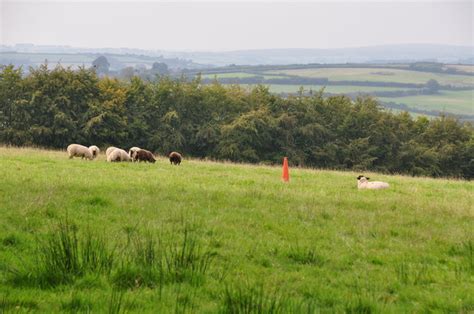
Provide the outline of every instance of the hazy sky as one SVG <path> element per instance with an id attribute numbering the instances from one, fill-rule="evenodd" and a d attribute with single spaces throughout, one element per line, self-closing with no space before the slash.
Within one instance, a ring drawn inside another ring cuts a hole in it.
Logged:
<path id="1" fill-rule="evenodd" d="M 208 2 L 108 1 L 97 2 L 87 1 L 10 1 L 0 0 L 1 35 L 0 40 L 3 44 L 30 43 L 46 45 L 67 45 L 79 47 L 122 47 L 170 50 L 222 50 L 280 48 L 334 48 L 406 43 L 429 43 L 463 45 L 474 45 L 473 32 L 474 25 L 473 2 L 438 1 L 394 2 L 381 1 L 283 2 Z"/>

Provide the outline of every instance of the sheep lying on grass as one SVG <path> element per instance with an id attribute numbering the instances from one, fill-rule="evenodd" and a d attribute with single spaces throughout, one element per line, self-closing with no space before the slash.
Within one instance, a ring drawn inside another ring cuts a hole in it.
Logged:
<path id="1" fill-rule="evenodd" d="M 111 153 L 113 151 L 116 149 L 117 149 L 117 147 L 111 146 L 107 148 L 106 152 L 106 156 L 108 159 L 108 157 Z"/>
<path id="2" fill-rule="evenodd" d="M 74 157 L 80 157 L 83 159 L 85 158 L 91 160 L 95 158 L 96 156 L 93 151 L 89 148 L 85 146 L 78 144 L 70 144 L 67 148 L 68 156 L 69 154 L 69 159 L 72 159 Z M 95 145 L 90 147 L 94 147 L 98 149 Z"/>
<path id="3" fill-rule="evenodd" d="M 116 162 L 131 161 L 131 159 L 130 157 L 125 150 L 117 148 L 116 147 L 107 157 L 107 162 Z"/>
<path id="4" fill-rule="evenodd" d="M 371 178 L 369 178 L 361 175 L 357 177 L 358 183 L 358 189 L 384 189 L 389 188 L 389 184 L 385 182 L 376 181 L 372 182 L 367 181 Z"/>
<path id="5" fill-rule="evenodd" d="M 169 155 L 169 159 L 171 164 L 178 165 L 181 163 L 182 157 L 178 152 L 171 152 Z"/>
<path id="6" fill-rule="evenodd" d="M 133 153 L 133 161 L 142 161 L 154 163 L 156 162 L 156 160 L 151 152 L 147 150 L 141 149 Z"/>

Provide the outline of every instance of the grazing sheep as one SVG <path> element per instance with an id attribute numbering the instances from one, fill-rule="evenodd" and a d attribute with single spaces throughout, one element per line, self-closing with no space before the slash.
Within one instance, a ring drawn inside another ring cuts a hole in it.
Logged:
<path id="1" fill-rule="evenodd" d="M 106 157 L 108 157 L 112 151 L 115 151 L 113 150 L 117 149 L 117 147 L 111 146 L 112 147 L 108 147 L 106 151 Z"/>
<path id="2" fill-rule="evenodd" d="M 385 182 L 376 181 L 372 182 L 367 181 L 371 178 L 369 178 L 361 175 L 357 177 L 358 183 L 358 189 L 384 189 L 389 188 L 389 184 Z"/>
<path id="3" fill-rule="evenodd" d="M 129 153 L 130 159 L 131 157 L 134 162 L 135 160 L 135 156 L 136 152 L 140 151 L 142 149 L 138 147 L 133 147 L 129 149 Z"/>
<path id="4" fill-rule="evenodd" d="M 169 155 L 170 164 L 179 165 L 180 165 L 182 158 L 181 154 L 180 154 L 177 152 L 171 152 Z"/>
<path id="5" fill-rule="evenodd" d="M 156 160 L 151 152 L 147 150 L 141 149 L 135 152 L 134 153 L 133 161 L 142 161 L 154 163 L 156 162 Z"/>
<path id="6" fill-rule="evenodd" d="M 70 144 L 67 148 L 68 156 L 69 154 L 69 159 L 72 159 L 74 157 L 80 157 L 83 159 L 85 158 L 90 160 L 94 159 L 93 153 L 92 152 L 88 147 L 78 144 Z"/>
<path id="7" fill-rule="evenodd" d="M 114 162 L 131 161 L 131 159 L 130 157 L 125 150 L 117 148 L 111 152 L 107 158 L 107 161 L 110 162 Z"/>
<path id="8" fill-rule="evenodd" d="M 96 158 L 100 152 L 100 150 L 97 146 L 93 145 L 89 147 L 89 150 L 92 152 L 93 158 Z"/>

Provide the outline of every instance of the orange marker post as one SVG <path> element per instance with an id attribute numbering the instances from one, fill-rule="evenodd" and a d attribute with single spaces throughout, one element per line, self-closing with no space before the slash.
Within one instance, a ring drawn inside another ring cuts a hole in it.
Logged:
<path id="1" fill-rule="evenodd" d="M 288 158 L 286 157 L 284 157 L 283 162 L 283 167 L 282 180 L 285 182 L 289 182 L 289 173 L 288 162 Z"/>

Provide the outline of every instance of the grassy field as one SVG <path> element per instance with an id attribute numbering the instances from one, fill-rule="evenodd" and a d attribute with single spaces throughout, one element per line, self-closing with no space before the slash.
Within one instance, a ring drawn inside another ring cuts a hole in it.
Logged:
<path id="1" fill-rule="evenodd" d="M 344 93 L 356 93 L 369 94 L 375 91 L 391 91 L 400 90 L 400 88 L 392 87 L 380 87 L 358 86 L 339 86 L 307 85 L 297 85 L 275 84 L 263 84 L 269 87 L 271 92 L 276 93 L 297 93 L 302 86 L 305 92 L 313 91 L 316 92 L 323 88 L 326 93 L 333 93 L 337 94 Z M 242 84 L 240 85 L 243 86 L 253 87 L 255 85 L 247 84 L 248 85 Z"/>
<path id="2" fill-rule="evenodd" d="M 344 80 L 357 81 L 394 82 L 405 83 L 419 83 L 424 84 L 430 79 L 436 79 L 441 85 L 449 84 L 457 86 L 474 86 L 474 76 L 421 72 L 387 68 L 315 68 L 313 69 L 305 69 L 275 70 L 269 71 L 266 73 L 288 75 L 294 75 L 304 77 L 325 77 L 332 81 L 340 81 Z"/>
<path id="3" fill-rule="evenodd" d="M 0 312 L 58 312 L 215 313 L 265 313 L 271 311 L 285 313 L 339 312 L 360 313 L 469 312 L 474 311 L 474 182 L 369 174 L 373 179 L 388 181 L 392 187 L 387 191 L 357 191 L 355 177 L 360 173 L 297 169 L 290 168 L 291 182 L 287 185 L 280 181 L 281 167 L 256 166 L 186 160 L 179 166 L 172 166 L 162 158 L 156 164 L 106 163 L 102 154 L 96 161 L 68 160 L 65 152 L 0 148 L 0 215 Z"/>
<path id="4" fill-rule="evenodd" d="M 277 93 L 294 93 L 298 92 L 300 87 L 302 86 L 305 91 L 313 90 L 314 91 L 318 91 L 322 88 L 324 88 L 324 91 L 328 93 L 334 93 L 338 94 L 343 93 L 358 93 L 369 94 L 376 91 L 393 91 L 400 90 L 400 88 L 394 87 L 383 87 L 361 86 L 351 86 L 345 85 L 341 86 L 337 85 L 332 85 L 326 86 L 320 85 L 301 85 L 301 86 L 295 85 L 275 85 L 270 85 L 270 91 Z"/>
<path id="5" fill-rule="evenodd" d="M 315 77 L 327 77 L 331 81 L 339 81 L 343 80 L 354 81 L 388 82 L 409 83 L 425 83 L 430 79 L 435 79 L 441 84 L 449 84 L 457 86 L 471 86 L 473 89 L 461 91 L 443 90 L 435 95 L 425 95 L 401 97 L 381 97 L 380 100 L 384 102 L 392 102 L 404 104 L 411 108 L 421 110 L 434 110 L 453 114 L 470 115 L 474 114 L 474 77 L 466 75 L 457 75 L 423 72 L 388 68 L 323 68 L 301 69 L 275 70 L 262 72 L 262 75 L 267 74 L 276 75 L 272 78 L 282 78 L 288 75 L 295 75 L 308 78 Z M 392 87 L 355 86 L 349 85 L 329 85 L 324 88 L 327 93 L 341 94 L 352 93 L 370 94 L 377 91 L 395 91 L 408 90 L 410 88 Z M 299 84 L 289 85 L 271 84 L 270 91 L 277 93 L 296 93 L 301 86 Z M 234 77 L 243 78 L 255 76 L 257 74 L 241 72 L 227 73 L 203 75 L 203 77 L 233 78 Z M 465 71 L 470 71 L 474 67 L 467 65 L 446 65 L 446 67 L 451 67 Z M 302 85 L 307 92 L 311 89 L 316 91 L 323 87 L 322 85 Z"/>
<path id="6" fill-rule="evenodd" d="M 202 78 L 208 78 L 212 79 L 217 78 L 242 78 L 255 77 L 256 75 L 251 73 L 239 72 L 233 72 L 229 73 L 222 73 L 210 74 L 206 74 L 202 75 Z"/>
<path id="7" fill-rule="evenodd" d="M 463 114 L 474 115 L 474 90 L 469 90 L 465 91 L 440 91 L 439 94 L 433 95 L 426 95 L 402 97 L 395 97 L 391 98 L 387 97 L 380 97 L 380 100 L 390 102 L 403 103 L 411 107 L 419 109 L 442 111 L 457 114 Z"/>
<path id="8" fill-rule="evenodd" d="M 253 73 L 239 72 L 231 72 L 229 73 L 220 73 L 206 74 L 202 75 L 202 78 L 214 79 L 215 78 L 219 79 L 220 78 L 248 78 L 258 76 L 264 77 L 262 78 L 266 79 L 275 79 L 282 78 L 285 76 L 271 75 L 262 75 Z"/>
<path id="9" fill-rule="evenodd" d="M 462 71 L 467 72 L 473 73 L 474 71 L 474 65 L 461 65 L 453 64 L 449 64 L 444 67 L 446 68 L 454 68 L 454 69 Z"/>
<path id="10" fill-rule="evenodd" d="M 433 95 L 424 95 L 400 97 L 377 97 L 384 102 L 389 102 L 402 103 L 414 109 L 431 110 L 455 114 L 474 115 L 474 90 L 468 90 L 466 91 L 441 91 L 437 94 Z M 393 91 L 400 90 L 400 88 L 390 87 L 353 86 L 342 86 L 302 85 L 279 85 L 274 84 L 269 86 L 271 92 L 278 93 L 297 93 L 302 86 L 305 92 L 312 90 L 316 92 L 323 88 L 326 93 L 341 94 L 351 93 L 370 94 L 377 91 Z"/>

